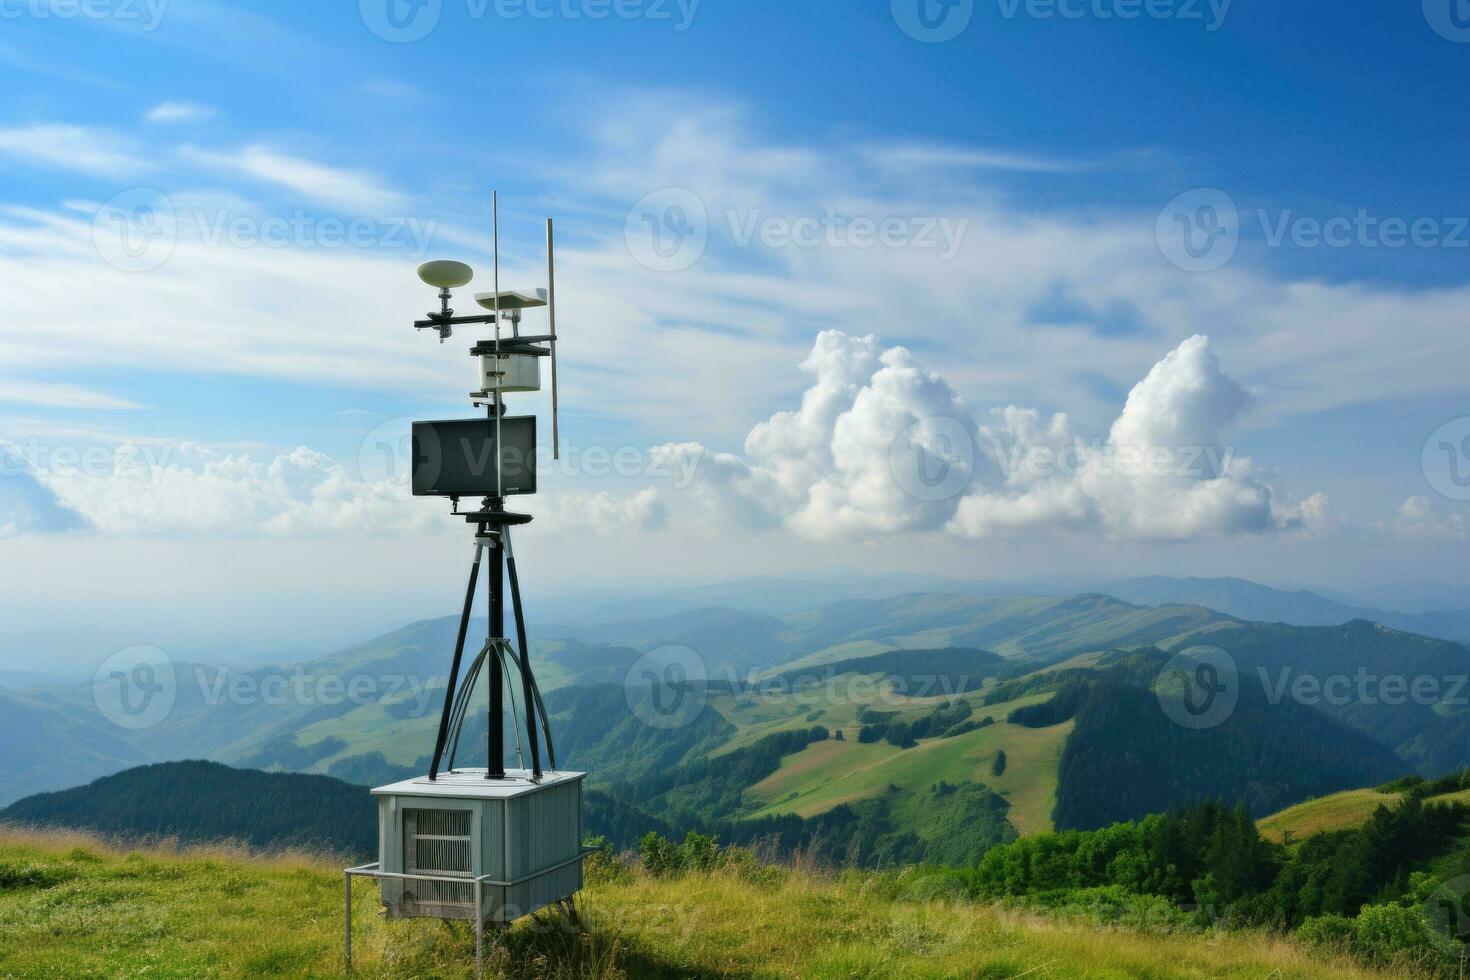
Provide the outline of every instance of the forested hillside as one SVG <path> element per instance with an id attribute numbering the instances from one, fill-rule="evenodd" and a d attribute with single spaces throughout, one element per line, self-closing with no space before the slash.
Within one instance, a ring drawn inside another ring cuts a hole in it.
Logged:
<path id="1" fill-rule="evenodd" d="M 1149 687 L 1169 658 L 1157 650 L 1107 658 L 1097 672 L 1073 672 L 1056 699 L 1074 712 L 1076 726 L 1063 751 L 1054 824 L 1063 829 L 1093 828 L 1190 803 L 1218 799 L 1240 804 L 1251 814 L 1260 817 L 1299 799 L 1393 778 L 1408 771 L 1408 766 L 1384 746 L 1344 724 L 1289 699 L 1272 705 L 1258 681 L 1248 675 L 1240 678 L 1239 700 L 1230 716 L 1217 725 L 1193 729 L 1176 723 L 1161 708 L 1159 693 Z"/>
<path id="2" fill-rule="evenodd" d="M 354 857 L 374 856 L 377 849 L 377 809 L 367 789 L 327 777 L 242 770 L 208 762 L 183 762 L 152 765 L 129 770 L 78 788 L 32 796 L 0 811 L 0 823 L 47 827 L 77 828 L 126 837 L 170 838 L 188 842 L 233 840 L 262 848 L 296 847 L 328 850 Z"/>

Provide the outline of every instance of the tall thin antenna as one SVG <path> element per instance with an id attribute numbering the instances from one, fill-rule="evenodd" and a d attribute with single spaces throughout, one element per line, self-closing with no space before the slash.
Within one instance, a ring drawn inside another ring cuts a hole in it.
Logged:
<path id="1" fill-rule="evenodd" d="M 503 371 L 504 365 L 500 358 L 501 339 L 500 294 L 498 278 L 498 191 L 492 191 L 492 235 L 493 257 L 493 285 L 494 295 L 496 370 Z M 503 443 L 501 437 L 502 395 L 504 374 L 496 374 L 497 384 L 494 402 L 496 443 L 497 497 L 503 497 L 502 470 Z"/>
<path id="2" fill-rule="evenodd" d="M 547 217 L 546 222 L 549 319 L 552 402 L 553 460 L 559 460 L 559 418 L 556 343 L 557 339 L 554 249 L 554 233 L 553 218 Z"/>

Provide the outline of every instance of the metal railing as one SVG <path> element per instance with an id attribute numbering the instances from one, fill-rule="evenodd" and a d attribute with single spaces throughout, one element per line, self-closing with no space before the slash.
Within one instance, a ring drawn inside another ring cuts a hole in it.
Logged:
<path id="1" fill-rule="evenodd" d="M 476 977 L 483 976 L 484 925 L 485 921 L 483 896 L 485 887 L 510 888 L 555 872 L 582 861 L 588 855 L 595 852 L 596 848 L 584 847 L 574 857 L 512 880 L 500 880 L 489 874 L 473 878 L 415 873 L 382 872 L 380 861 L 344 870 L 345 888 L 345 958 L 347 972 L 352 971 L 352 880 L 355 876 L 383 880 L 416 881 L 447 883 L 459 885 L 472 884 L 474 891 L 474 914 L 476 945 Z"/>

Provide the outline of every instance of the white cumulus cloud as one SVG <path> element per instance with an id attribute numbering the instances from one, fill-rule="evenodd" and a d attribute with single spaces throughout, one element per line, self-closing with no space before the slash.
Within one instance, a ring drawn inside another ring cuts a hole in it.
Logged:
<path id="1" fill-rule="evenodd" d="M 0 440 L 0 539 L 25 534 L 49 534 L 84 529 L 88 524 L 79 513 L 65 504 L 54 491 L 38 478 L 36 468 L 17 445 Z"/>
<path id="2" fill-rule="evenodd" d="M 1441 513 L 1426 496 L 1412 496 L 1405 500 L 1391 520 L 1382 529 L 1402 538 L 1413 539 L 1447 539 L 1461 540 L 1467 538 L 1467 528 L 1464 516 L 1458 513 Z"/>
<path id="3" fill-rule="evenodd" d="M 306 446 L 272 456 L 242 451 L 223 451 L 192 443 L 118 446 L 105 452 L 99 446 L 80 455 L 81 462 L 42 470 L 31 465 L 17 475 L 10 467 L 0 472 L 0 534 L 44 533 L 89 526 L 110 535 L 297 538 L 352 534 L 397 534 L 442 533 L 463 525 L 448 515 L 448 505 L 410 497 L 406 474 L 366 476 Z M 608 491 L 553 491 L 537 497 L 535 534 L 611 535 L 629 531 L 658 531 L 666 525 L 667 513 L 656 487 L 645 487 L 625 494 Z"/>
<path id="4" fill-rule="evenodd" d="M 877 339 L 825 330 L 802 367 L 815 377 L 797 410 L 779 412 L 750 431 L 741 455 L 712 452 L 697 444 L 666 445 L 655 451 L 666 456 L 699 456 L 697 487 L 707 499 L 741 521 L 780 526 L 811 539 L 849 539 L 903 532 L 943 531 L 969 539 L 1074 528 L 1126 539 L 1169 540 L 1292 529 L 1317 530 L 1330 526 L 1329 509 L 1321 495 L 1299 502 L 1281 500 L 1257 466 L 1236 454 L 1227 440 L 1251 399 L 1247 391 L 1224 371 L 1205 336 L 1192 336 L 1167 355 L 1135 386 L 1105 439 L 1089 442 L 1075 434 L 1067 417 L 1013 406 L 994 409 L 983 426 L 946 381 L 903 347 L 881 348 Z"/>

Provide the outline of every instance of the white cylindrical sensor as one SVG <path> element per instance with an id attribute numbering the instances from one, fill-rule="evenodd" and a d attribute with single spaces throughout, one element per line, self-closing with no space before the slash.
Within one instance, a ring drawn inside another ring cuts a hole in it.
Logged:
<path id="1" fill-rule="evenodd" d="M 481 390 L 488 392 L 499 391 L 503 393 L 532 392 L 541 390 L 539 356 L 516 353 L 500 353 L 479 356 Z"/>

